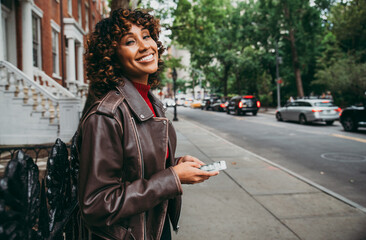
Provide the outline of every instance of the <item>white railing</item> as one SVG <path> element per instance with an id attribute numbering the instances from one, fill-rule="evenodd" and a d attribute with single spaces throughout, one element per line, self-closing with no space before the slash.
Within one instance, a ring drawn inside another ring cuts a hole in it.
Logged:
<path id="1" fill-rule="evenodd" d="M 58 97 L 75 98 L 75 95 L 73 94 L 58 83 L 44 72 L 38 68 L 34 68 L 33 71 L 34 77 L 34 81 L 39 84 L 41 85 L 41 82 L 43 87 L 43 88 L 54 95 L 54 96 Z"/>
<path id="2" fill-rule="evenodd" d="M 23 104 L 33 106 L 33 112 L 38 113 L 44 118 L 48 118 L 50 124 L 57 124 L 59 127 L 58 137 L 64 138 L 67 142 L 71 138 L 77 127 L 79 118 L 81 99 L 77 97 L 66 89 L 64 88 L 51 78 L 47 76 L 44 72 L 35 70 L 35 79 L 31 79 L 15 66 L 8 62 L 4 61 L 0 61 L 0 91 L 4 92 L 13 97 L 19 99 L 23 99 Z"/>

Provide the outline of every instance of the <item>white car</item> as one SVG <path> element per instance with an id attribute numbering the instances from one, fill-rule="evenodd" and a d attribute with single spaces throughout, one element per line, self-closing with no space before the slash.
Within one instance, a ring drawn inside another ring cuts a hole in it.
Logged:
<path id="1" fill-rule="evenodd" d="M 169 98 L 165 98 L 162 102 L 163 102 L 163 105 L 164 103 L 166 107 L 174 107 L 175 105 L 175 101 L 173 99 Z"/>
<path id="2" fill-rule="evenodd" d="M 336 119 L 338 121 L 341 111 L 341 109 L 337 106 L 335 106 L 331 100 L 323 99 L 298 99 L 288 103 L 283 107 L 276 111 L 276 119 L 279 121 L 297 121 L 301 124 L 305 124 L 310 122 L 321 121 L 325 122 L 328 125 L 332 125 Z"/>

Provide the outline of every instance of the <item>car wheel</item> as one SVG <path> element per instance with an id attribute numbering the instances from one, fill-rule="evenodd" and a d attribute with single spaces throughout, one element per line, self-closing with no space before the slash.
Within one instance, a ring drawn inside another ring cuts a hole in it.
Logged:
<path id="1" fill-rule="evenodd" d="M 253 114 L 251 115 L 256 116 L 257 115 L 257 111 L 255 111 L 251 113 Z"/>
<path id="2" fill-rule="evenodd" d="M 278 112 L 277 111 L 276 116 L 277 121 L 283 121 L 282 117 L 280 112 Z"/>
<path id="3" fill-rule="evenodd" d="M 347 117 L 341 122 L 343 127 L 345 131 L 356 131 L 358 126 L 357 125 L 351 117 Z"/>
<path id="4" fill-rule="evenodd" d="M 328 126 L 333 125 L 334 121 L 326 121 L 326 125 L 330 125 Z"/>
<path id="5" fill-rule="evenodd" d="M 228 114 L 230 114 L 230 110 L 228 108 L 226 112 Z"/>
<path id="6" fill-rule="evenodd" d="M 307 124 L 307 120 L 305 115 L 303 114 L 302 113 L 299 117 L 299 123 L 303 125 Z"/>
<path id="7" fill-rule="evenodd" d="M 239 116 L 240 114 L 240 110 L 238 109 L 235 110 L 235 115 Z"/>

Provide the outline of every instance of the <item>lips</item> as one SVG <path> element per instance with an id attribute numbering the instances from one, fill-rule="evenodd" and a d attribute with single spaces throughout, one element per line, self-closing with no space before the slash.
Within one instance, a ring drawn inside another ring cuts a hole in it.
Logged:
<path id="1" fill-rule="evenodd" d="M 149 62 L 154 60 L 154 54 L 151 53 L 151 54 L 145 56 L 136 60 L 138 62 Z"/>

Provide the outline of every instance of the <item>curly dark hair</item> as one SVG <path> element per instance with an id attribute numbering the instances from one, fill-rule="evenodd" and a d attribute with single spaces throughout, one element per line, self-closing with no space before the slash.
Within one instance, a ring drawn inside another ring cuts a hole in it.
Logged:
<path id="1" fill-rule="evenodd" d="M 120 66 L 117 54 L 117 49 L 122 38 L 131 28 L 133 23 L 145 28 L 149 31 L 152 38 L 157 44 L 158 48 L 158 72 L 149 75 L 148 83 L 153 87 L 158 85 L 160 81 L 158 75 L 162 70 L 163 62 L 161 58 L 161 55 L 165 50 L 162 44 L 158 39 L 160 31 L 160 25 L 158 20 L 148 13 L 141 10 L 136 10 L 118 9 L 113 11 L 109 17 L 104 19 L 97 23 L 94 31 L 89 36 L 87 42 L 85 56 L 87 77 L 90 80 L 89 93 L 95 96 L 94 97 L 99 98 L 118 85 L 122 82 L 123 71 Z"/>

